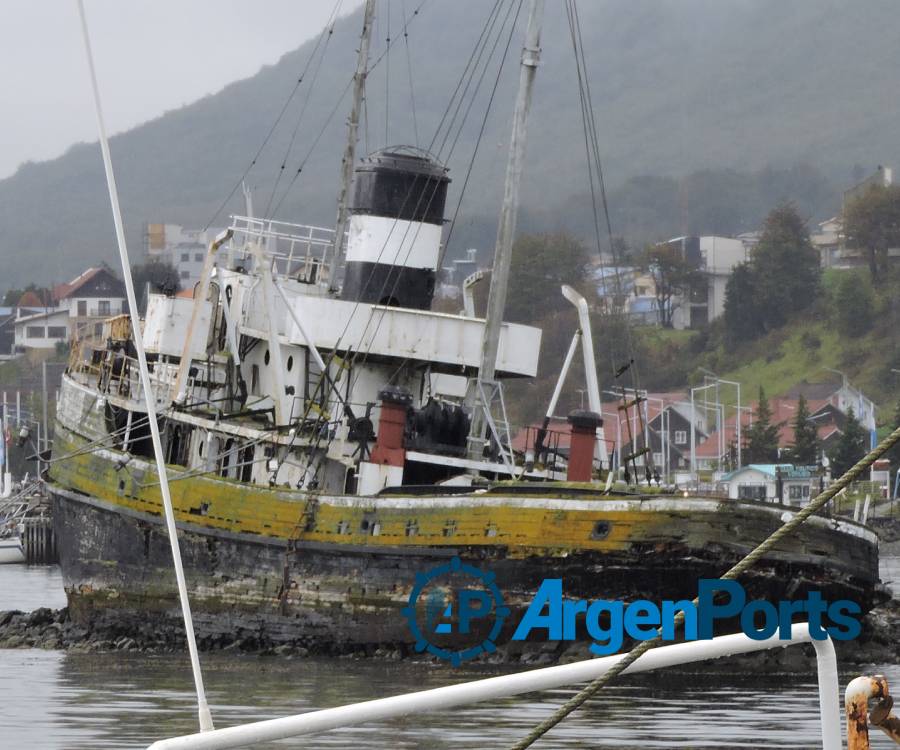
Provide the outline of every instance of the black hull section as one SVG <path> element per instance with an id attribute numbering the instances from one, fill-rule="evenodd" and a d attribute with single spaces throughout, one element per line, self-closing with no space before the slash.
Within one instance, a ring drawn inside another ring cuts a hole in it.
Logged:
<path id="1" fill-rule="evenodd" d="M 296 543 L 291 550 L 284 541 L 219 532 L 179 523 L 179 539 L 197 632 L 202 647 L 249 638 L 260 645 L 294 644 L 330 653 L 387 646 L 408 650 L 414 643 L 402 613 L 417 574 L 458 555 L 463 561 L 493 572 L 511 614 L 498 642 L 502 647 L 543 578 L 563 578 L 566 597 L 593 599 L 693 599 L 698 578 L 718 578 L 741 555 L 678 555 L 649 550 L 641 564 L 599 552 L 580 552 L 564 557 L 534 556 L 513 560 L 504 546 L 469 548 L 423 547 L 349 549 L 318 543 Z M 54 515 L 61 565 L 72 618 L 86 625 L 113 617 L 126 634 L 150 621 L 177 627 L 180 617 L 168 539 L 161 518 L 111 507 L 99 500 L 54 494 Z M 752 575 L 742 580 L 751 598 L 803 598 L 810 589 L 819 589 L 828 600 L 850 598 L 869 610 L 882 594 L 871 582 L 825 575 L 821 567 L 765 559 Z"/>

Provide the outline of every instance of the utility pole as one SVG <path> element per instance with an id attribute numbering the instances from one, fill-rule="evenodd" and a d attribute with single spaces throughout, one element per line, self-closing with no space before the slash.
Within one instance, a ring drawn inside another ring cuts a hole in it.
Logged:
<path id="1" fill-rule="evenodd" d="M 0 497 L 5 498 L 11 494 L 11 486 L 10 475 L 8 471 L 8 448 L 6 437 L 8 426 L 7 395 L 5 390 L 2 395 L 2 412 L 0 412 L 0 455 L 2 455 L 2 462 L 0 462 Z"/>
<path id="2" fill-rule="evenodd" d="M 46 360 L 42 362 L 42 414 L 44 445 L 45 450 L 49 444 L 48 406 L 47 401 L 47 364 Z M 41 450 L 40 445 L 38 450 Z"/>
<path id="3" fill-rule="evenodd" d="M 498 229 L 483 338 L 482 357 L 476 383 L 467 400 L 473 406 L 472 423 L 469 438 L 468 455 L 471 460 L 482 459 L 487 424 L 486 411 L 490 409 L 492 396 L 496 388 L 495 373 L 500 334 L 505 306 L 519 199 L 519 188 L 524 165 L 527 123 L 532 97 L 533 84 L 540 55 L 540 39 L 544 0 L 531 0 L 525 42 L 521 59 L 519 87 L 514 113 L 503 200 Z M 492 392 L 486 394 L 485 387 Z"/>
<path id="4" fill-rule="evenodd" d="M 347 228 L 349 193 L 352 184 L 361 105 L 365 94 L 369 49 L 375 9 L 375 0 L 366 0 L 363 26 L 358 54 L 357 68 L 354 77 L 353 97 L 349 121 L 348 138 L 341 164 L 341 181 L 333 249 L 329 273 L 329 290 L 333 293 L 337 291 L 337 271 L 344 254 L 344 235 Z"/>

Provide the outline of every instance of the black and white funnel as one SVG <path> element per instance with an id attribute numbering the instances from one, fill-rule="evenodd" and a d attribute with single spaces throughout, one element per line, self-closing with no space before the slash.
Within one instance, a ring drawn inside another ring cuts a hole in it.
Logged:
<path id="1" fill-rule="evenodd" d="M 433 295 L 440 249 L 447 189 L 449 181 L 444 167 L 423 151 L 395 147 L 373 153 L 356 168 L 347 246 L 345 277 L 341 295 L 342 299 L 419 309 L 429 309 Z"/>

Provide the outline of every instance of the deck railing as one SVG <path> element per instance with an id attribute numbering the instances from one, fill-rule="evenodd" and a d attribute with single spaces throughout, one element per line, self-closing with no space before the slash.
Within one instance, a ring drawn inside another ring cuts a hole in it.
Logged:
<path id="1" fill-rule="evenodd" d="M 316 283 L 322 280 L 334 242 L 334 229 L 241 216 L 232 216 L 231 228 L 233 232 L 229 252 L 230 264 L 235 256 L 250 256 L 253 245 L 260 245 L 268 257 L 272 258 L 278 274 L 310 283 Z"/>

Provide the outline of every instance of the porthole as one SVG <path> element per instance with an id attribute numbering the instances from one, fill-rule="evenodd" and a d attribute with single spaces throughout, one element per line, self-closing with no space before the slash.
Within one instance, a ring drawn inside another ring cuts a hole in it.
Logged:
<path id="1" fill-rule="evenodd" d="M 363 519 L 360 524 L 360 530 L 365 533 L 367 533 L 369 529 L 370 525 L 370 523 L 368 519 Z"/>
<path id="2" fill-rule="evenodd" d="M 268 349 L 265 351 L 264 358 L 264 365 L 268 365 L 270 361 L 270 352 Z"/>
<path id="3" fill-rule="evenodd" d="M 591 539 L 599 540 L 600 539 L 605 539 L 609 534 L 611 526 L 610 522 L 606 521 L 595 521 L 591 535 Z"/>
<path id="4" fill-rule="evenodd" d="M 293 356 L 289 356 L 287 362 L 287 371 L 289 372 L 292 370 L 293 366 Z"/>

